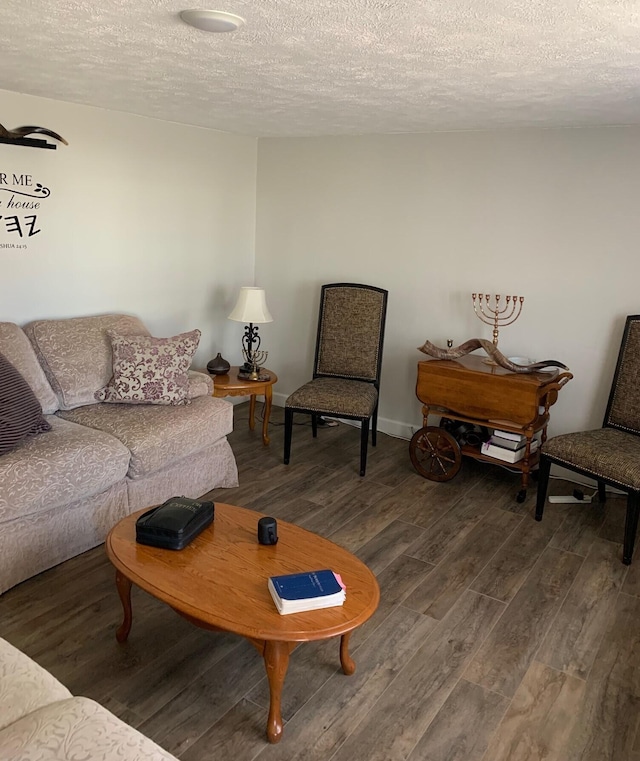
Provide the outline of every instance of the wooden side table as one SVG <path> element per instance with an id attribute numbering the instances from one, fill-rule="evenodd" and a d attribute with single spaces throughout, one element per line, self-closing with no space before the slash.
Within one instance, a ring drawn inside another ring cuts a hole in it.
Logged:
<path id="1" fill-rule="evenodd" d="M 238 378 L 239 366 L 232 366 L 228 374 L 213 376 L 214 386 L 213 396 L 219 398 L 230 396 L 250 396 L 249 428 L 253 431 L 255 427 L 255 410 L 256 396 L 264 396 L 265 400 L 264 416 L 262 430 L 262 439 L 265 446 L 269 445 L 268 427 L 272 403 L 272 387 L 278 380 L 276 374 L 264 367 L 261 372 L 270 376 L 269 380 L 259 380 L 255 381 Z"/>

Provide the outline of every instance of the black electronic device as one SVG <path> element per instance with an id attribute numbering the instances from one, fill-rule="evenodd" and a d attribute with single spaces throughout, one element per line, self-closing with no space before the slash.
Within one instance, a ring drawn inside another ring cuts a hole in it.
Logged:
<path id="1" fill-rule="evenodd" d="M 258 520 L 258 542 L 263 545 L 273 545 L 278 542 L 277 529 L 277 523 L 275 518 L 271 517 L 264 517 Z"/>
<path id="2" fill-rule="evenodd" d="M 184 497 L 172 497 L 164 503 L 145 512 L 136 520 L 136 541 L 142 544 L 174 550 L 181 550 L 186 546 L 208 526 L 213 522 L 215 509 L 214 503 L 209 501 L 199 501 Z"/>

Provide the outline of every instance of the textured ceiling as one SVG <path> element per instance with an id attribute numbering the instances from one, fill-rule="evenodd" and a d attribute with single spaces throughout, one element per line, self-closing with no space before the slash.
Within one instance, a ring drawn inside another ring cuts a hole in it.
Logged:
<path id="1" fill-rule="evenodd" d="M 231 132 L 263 136 L 416 132 L 526 126 L 581 126 L 640 123 L 640 4 L 627 0 L 262 0 L 209 0 L 211 7 L 239 14 L 248 22 L 239 31 L 224 35 L 208 34 L 183 24 L 178 11 L 199 5 L 166 0 L 3 0 L 0 27 L 0 87 L 8 90 Z"/>

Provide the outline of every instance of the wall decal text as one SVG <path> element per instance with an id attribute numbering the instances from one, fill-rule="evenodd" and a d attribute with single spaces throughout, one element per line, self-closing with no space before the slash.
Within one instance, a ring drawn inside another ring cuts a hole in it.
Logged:
<path id="1" fill-rule="evenodd" d="M 0 249 L 14 248 L 19 249 L 27 247 L 25 241 L 42 232 L 38 219 L 38 213 L 42 208 L 42 202 L 51 195 L 50 189 L 40 182 L 36 182 L 31 174 L 7 172 L 0 171 Z"/>

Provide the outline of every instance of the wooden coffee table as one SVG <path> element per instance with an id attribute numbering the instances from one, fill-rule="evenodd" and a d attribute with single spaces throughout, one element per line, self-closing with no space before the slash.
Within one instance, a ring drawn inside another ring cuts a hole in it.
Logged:
<path id="1" fill-rule="evenodd" d="M 105 549 L 116 570 L 116 582 L 125 617 L 116 634 L 118 642 L 125 643 L 132 625 L 131 588 L 134 584 L 165 603 L 195 625 L 210 630 L 231 632 L 247 638 L 263 656 L 269 683 L 270 703 L 266 734 L 270 742 L 277 743 L 282 737 L 281 696 L 290 654 L 298 643 L 340 636 L 340 659 L 343 672 L 350 676 L 356 669 L 348 651 L 349 634 L 373 614 L 379 604 L 379 588 L 375 577 L 368 567 L 345 549 L 315 534 L 289 523 L 278 522 L 278 544 L 265 547 L 257 543 L 257 522 L 262 515 L 252 510 L 216 502 L 214 523 L 182 551 L 165 550 L 137 544 L 135 540 L 135 521 L 144 510 L 123 519 L 109 532 Z M 269 576 L 329 568 L 340 574 L 346 586 L 346 600 L 343 606 L 282 616 L 277 612 L 267 587 Z"/>

